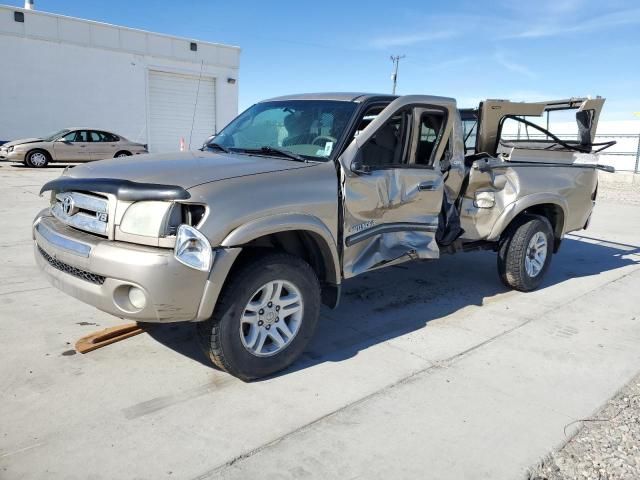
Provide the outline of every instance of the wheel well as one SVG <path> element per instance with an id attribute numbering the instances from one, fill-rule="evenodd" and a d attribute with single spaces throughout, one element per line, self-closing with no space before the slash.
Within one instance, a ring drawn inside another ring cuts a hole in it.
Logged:
<path id="1" fill-rule="evenodd" d="M 132 155 L 130 151 L 124 150 L 120 150 L 115 153 L 114 157 L 118 156 L 120 154 L 124 153 L 130 156 Z"/>
<path id="2" fill-rule="evenodd" d="M 550 222 L 554 233 L 554 253 L 558 251 L 561 242 L 564 225 L 564 211 L 559 205 L 550 203 L 548 204 L 541 204 L 532 206 L 527 208 L 518 214 L 511 223 L 512 223 L 519 219 L 524 215 L 536 215 L 544 217 Z"/>
<path id="3" fill-rule="evenodd" d="M 244 245 L 242 251 L 235 262 L 232 271 L 267 251 L 280 251 L 301 258 L 311 266 L 319 279 L 322 289 L 322 299 L 323 303 L 333 308 L 337 306 L 339 291 L 339 287 L 336 283 L 337 274 L 330 248 L 320 236 L 312 232 L 301 230 L 295 230 L 275 233 L 259 237 Z"/>

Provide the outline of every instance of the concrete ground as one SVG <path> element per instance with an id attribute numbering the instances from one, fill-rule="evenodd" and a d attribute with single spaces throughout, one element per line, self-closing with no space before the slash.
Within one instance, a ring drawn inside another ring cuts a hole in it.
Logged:
<path id="1" fill-rule="evenodd" d="M 196 347 L 191 325 L 165 326 L 85 355 L 74 354 L 73 345 L 78 337 L 121 322 L 52 289 L 37 272 L 32 256 L 29 221 L 48 201 L 36 195 L 41 184 L 62 172 L 58 167 L 37 172 L 0 163 L 0 349 L 0 478 L 95 479 L 326 478 L 515 479 L 565 439 L 564 426 L 592 414 L 640 370 L 640 208 L 623 202 L 602 200 L 597 207 L 590 230 L 567 237 L 540 290 L 526 294 L 506 290 L 497 279 L 494 253 L 486 252 L 448 256 L 436 262 L 408 264 L 371 274 L 346 283 L 341 309 L 323 312 L 318 335 L 301 360 L 278 377 L 247 384 L 211 368 Z"/>

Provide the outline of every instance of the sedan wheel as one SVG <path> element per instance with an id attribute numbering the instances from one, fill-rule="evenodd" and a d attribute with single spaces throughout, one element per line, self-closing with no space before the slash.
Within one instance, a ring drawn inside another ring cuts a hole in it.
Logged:
<path id="1" fill-rule="evenodd" d="M 27 157 L 27 163 L 31 166 L 37 168 L 41 168 L 45 167 L 48 163 L 48 157 L 44 152 L 40 151 L 35 151 L 30 153 Z"/>

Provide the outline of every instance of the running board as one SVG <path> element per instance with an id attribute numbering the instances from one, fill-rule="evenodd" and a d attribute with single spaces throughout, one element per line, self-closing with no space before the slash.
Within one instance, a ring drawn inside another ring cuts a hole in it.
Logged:
<path id="1" fill-rule="evenodd" d="M 83 337 L 78 340 L 75 345 L 76 351 L 83 354 L 139 334 L 146 331 L 136 323 L 130 323 L 105 329 Z"/>

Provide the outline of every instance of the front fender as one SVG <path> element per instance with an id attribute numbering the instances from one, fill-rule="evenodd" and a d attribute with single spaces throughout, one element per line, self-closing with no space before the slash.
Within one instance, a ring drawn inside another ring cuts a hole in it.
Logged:
<path id="1" fill-rule="evenodd" d="M 487 240 L 492 241 L 497 241 L 500 237 L 502 233 L 515 218 L 521 213 L 527 209 L 536 205 L 547 204 L 553 204 L 559 206 L 562 210 L 566 220 L 568 212 L 568 204 L 565 198 L 557 194 L 546 192 L 540 192 L 523 197 L 508 205 L 501 214 L 496 221 Z M 562 230 L 562 235 L 564 235 L 566 222 L 565 220 Z"/>
<path id="2" fill-rule="evenodd" d="M 325 264 L 328 269 L 328 280 L 337 285 L 340 284 L 340 265 L 336 241 L 327 226 L 316 216 L 304 214 L 276 214 L 254 220 L 240 226 L 229 233 L 221 243 L 221 247 L 238 247 L 264 236 L 281 232 L 301 230 L 312 233 L 321 242 L 320 246 Z"/>

